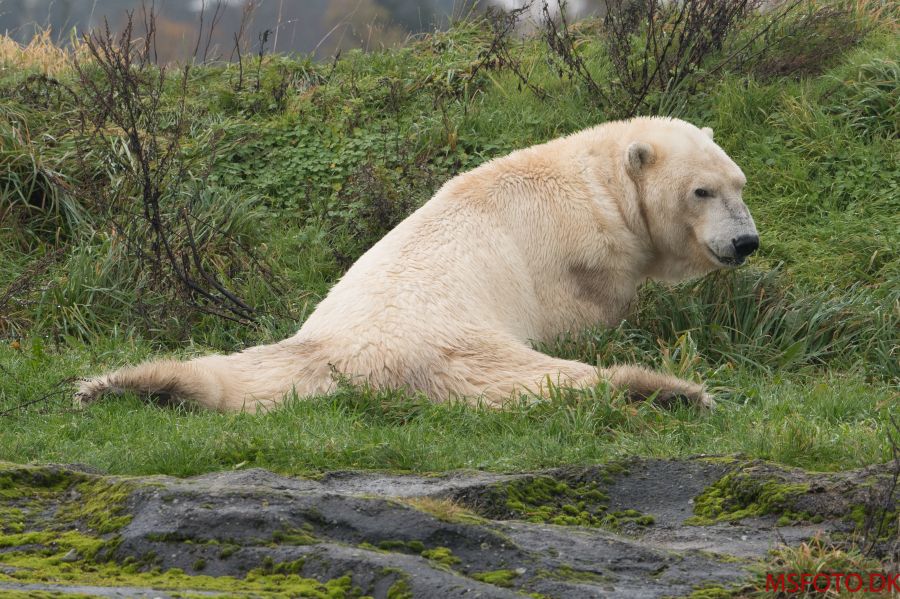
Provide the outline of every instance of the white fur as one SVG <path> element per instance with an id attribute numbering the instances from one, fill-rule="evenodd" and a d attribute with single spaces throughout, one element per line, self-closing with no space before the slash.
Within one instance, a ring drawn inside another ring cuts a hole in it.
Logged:
<path id="1" fill-rule="evenodd" d="M 580 387 L 605 379 L 640 397 L 681 395 L 702 403 L 710 402 L 701 386 L 632 366 L 597 367 L 544 355 L 530 348 L 531 341 L 546 341 L 598 322 L 615 326 L 623 316 L 641 283 L 649 278 L 673 281 L 701 275 L 724 265 L 719 259 L 737 233 L 756 231 L 740 197 L 745 175 L 712 140 L 711 132 L 673 119 L 642 118 L 609 123 L 498 158 L 447 182 L 434 197 L 378 242 L 350 268 L 294 336 L 274 345 L 256 347 L 237 354 L 208 356 L 187 362 L 156 361 L 84 382 L 77 398 L 86 402 L 111 389 L 175 395 L 220 410 L 252 409 L 276 404 L 293 389 L 300 397 L 326 393 L 333 389 L 336 373 L 378 388 L 405 387 L 441 401 L 453 396 L 484 399 L 495 404 L 522 390 L 545 393 L 548 381 Z M 715 190 L 718 197 L 700 201 L 693 190 L 699 186 Z"/>

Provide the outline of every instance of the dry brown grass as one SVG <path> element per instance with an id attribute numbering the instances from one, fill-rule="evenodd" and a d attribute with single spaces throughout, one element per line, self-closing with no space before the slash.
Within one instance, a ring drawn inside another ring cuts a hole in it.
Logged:
<path id="1" fill-rule="evenodd" d="M 55 75 L 71 67 L 73 56 L 77 56 L 80 61 L 89 60 L 89 54 L 86 48 L 79 38 L 73 36 L 72 45 L 66 49 L 53 42 L 51 29 L 44 29 L 35 35 L 27 45 L 22 45 L 6 35 L 0 35 L 0 68 L 7 69 L 13 68 L 40 72 L 45 75 Z"/>
<path id="2" fill-rule="evenodd" d="M 836 588 L 836 582 L 826 592 L 820 592 L 810 587 L 803 589 L 796 593 L 775 592 L 763 591 L 762 577 L 766 574 L 774 574 L 807 573 L 811 574 L 826 573 L 860 573 L 867 582 L 871 573 L 896 573 L 896 565 L 881 562 L 865 555 L 857 549 L 834 545 L 824 540 L 818 535 L 807 541 L 796 547 L 781 546 L 771 552 L 771 560 L 767 563 L 754 567 L 760 574 L 759 591 L 749 596 L 778 598 L 787 597 L 802 599 L 850 599 L 856 596 L 862 596 L 892 599 L 896 597 L 889 587 L 880 592 L 851 593 L 846 590 L 846 584 L 840 588 Z"/>
<path id="3" fill-rule="evenodd" d="M 414 498 L 406 498 L 401 501 L 419 510 L 430 514 L 443 521 L 450 522 L 460 522 L 477 523 L 483 520 L 471 511 L 449 499 L 441 499 L 429 497 L 416 497 Z"/>
<path id="4" fill-rule="evenodd" d="M 896 3 L 886 0 L 855 0 L 849 3 L 853 9 L 858 14 L 867 16 L 872 22 L 878 22 L 894 31 L 900 28 L 900 8 Z"/>

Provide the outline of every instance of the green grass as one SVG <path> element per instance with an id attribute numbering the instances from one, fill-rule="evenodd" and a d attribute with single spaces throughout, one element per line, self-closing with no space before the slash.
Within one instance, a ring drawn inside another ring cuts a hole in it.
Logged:
<path id="1" fill-rule="evenodd" d="M 757 221 L 763 245 L 749 268 L 670 288 L 648 285 L 628 321 L 613 330 L 593 329 L 540 348 L 552 354 L 592 362 L 635 361 L 707 383 L 721 403 L 714 413 L 630 403 L 602 388 L 580 393 L 562 390 L 547 402 L 526 398 L 498 412 L 459 404 L 438 405 L 402 394 L 343 388 L 336 396 L 289 402 L 273 413 L 225 415 L 156 406 L 134 397 L 108 399 L 83 411 L 72 410 L 68 380 L 160 355 L 190 356 L 213 351 L 230 351 L 291 335 L 353 260 L 451 176 L 498 155 L 603 121 L 610 115 L 594 103 L 582 81 L 561 78 L 548 66 L 540 39 L 516 40 L 511 48 L 528 80 L 544 89 L 551 99 L 537 97 L 508 68 L 479 65 L 491 37 L 485 27 L 466 23 L 393 52 L 350 53 L 333 65 L 272 56 L 262 64 L 259 92 L 251 79 L 238 91 L 234 65 L 196 66 L 188 81 L 190 130 L 178 158 L 189 176 L 166 187 L 166 201 L 176 206 L 189 198 L 206 224 L 195 231 L 215 272 L 261 312 L 255 326 L 237 325 L 179 306 L 107 224 L 108 213 L 78 190 L 100 182 L 134 204 L 137 192 L 112 159 L 125 150 L 115 132 L 86 142 L 78 137 L 75 108 L 68 94 L 34 97 L 23 91 L 28 69 L 0 70 L 0 461 L 81 462 L 115 473 L 195 474 L 212 470 L 258 466 L 292 474 L 340 468 L 372 468 L 433 472 L 456 468 L 519 470 L 637 455 L 676 456 L 738 452 L 805 468 L 835 471 L 890 459 L 888 414 L 897 409 L 900 381 L 900 167 L 898 163 L 898 39 L 889 21 L 875 22 L 861 43 L 799 78 L 772 78 L 756 72 L 729 72 L 708 80 L 690 97 L 659 98 L 675 115 L 715 129 L 716 139 L 749 176 L 745 197 Z M 261 255 L 282 295 L 216 235 L 218 227 Z M 580 47 L 596 77 L 611 75 L 601 44 L 589 36 Z M 177 81 L 165 92 L 165 111 L 177 107 Z M 290 81 L 282 102 L 272 100 L 281 80 Z M 59 81 L 77 87 L 73 73 L 62 72 Z"/>
<path id="2" fill-rule="evenodd" d="M 719 409 L 709 414 L 687 407 L 665 410 L 648 403 L 631 404 L 601 388 L 582 393 L 560 391 L 551 401 L 524 400 L 499 411 L 458 404 L 440 405 L 403 394 L 344 389 L 332 396 L 304 401 L 292 400 L 279 409 L 265 414 L 221 414 L 149 405 L 134 397 L 108 399 L 81 412 L 68 410 L 68 396 L 55 396 L 49 401 L 5 416 L 0 435 L 0 459 L 17 462 L 45 461 L 85 463 L 115 473 L 163 473 L 186 475 L 214 470 L 258 466 L 289 473 L 310 473 L 337 468 L 366 468 L 431 472 L 459 468 L 520 470 L 599 461 L 631 455 L 676 456 L 738 452 L 821 471 L 856 467 L 890 459 L 886 414 L 895 407 L 896 393 L 884 385 L 867 383 L 861 375 L 848 373 L 764 375 L 724 368 L 711 381 L 721 397 Z M 20 397 L 41 397 L 56 380 L 125 359 L 122 352 L 135 359 L 146 357 L 150 349 L 115 340 L 103 348 L 67 347 L 64 354 L 46 353 L 37 359 L 27 350 L 2 350 L 1 361 L 26 382 Z M 0 390 L 7 398 L 17 386 L 7 378 Z"/>

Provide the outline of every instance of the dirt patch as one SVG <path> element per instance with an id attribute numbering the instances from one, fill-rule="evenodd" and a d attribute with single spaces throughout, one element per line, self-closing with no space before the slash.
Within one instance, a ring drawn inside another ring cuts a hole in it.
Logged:
<path id="1" fill-rule="evenodd" d="M 185 479 L 105 477 L 67 466 L 0 466 L 0 590 L 55 591 L 112 597 L 194 595 L 352 597 L 515 597 L 527 592 L 545 597 L 655 597 L 688 595 L 700 586 L 736 586 L 750 578 L 749 568 L 780 542 L 795 544 L 818 535 L 839 539 L 854 534 L 864 522 L 864 507 L 888 485 L 887 467 L 835 474 L 816 474 L 733 458 L 700 458 L 688 460 L 639 460 L 511 475 L 459 472 L 434 477 L 336 471 L 314 480 L 285 477 L 261 470 L 217 473 Z M 883 543 L 891 542 L 897 531 L 887 528 Z M 896 497 L 891 506 L 896 521 Z"/>

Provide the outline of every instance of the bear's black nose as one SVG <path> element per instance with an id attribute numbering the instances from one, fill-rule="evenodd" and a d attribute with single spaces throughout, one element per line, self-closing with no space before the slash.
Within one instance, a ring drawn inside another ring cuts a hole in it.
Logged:
<path id="1" fill-rule="evenodd" d="M 741 259 L 745 258 L 758 249 L 759 245 L 759 237 L 756 235 L 742 235 L 732 241 L 735 251 L 737 257 Z"/>

